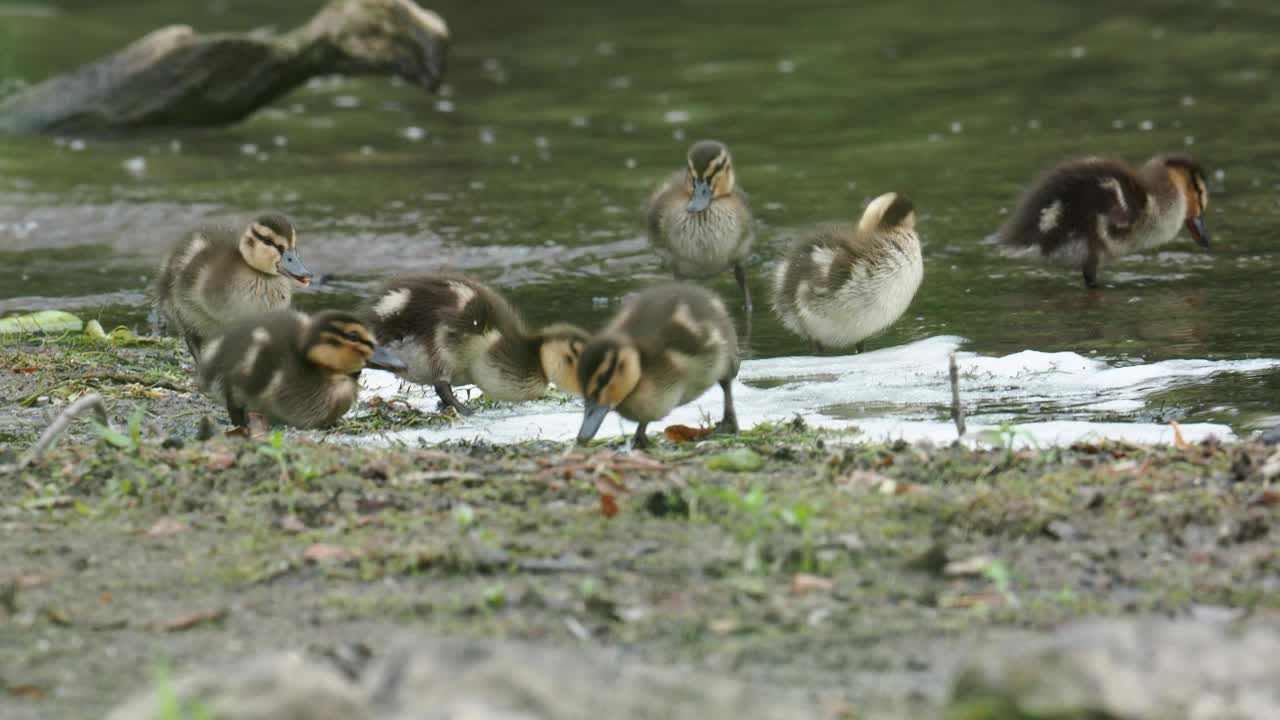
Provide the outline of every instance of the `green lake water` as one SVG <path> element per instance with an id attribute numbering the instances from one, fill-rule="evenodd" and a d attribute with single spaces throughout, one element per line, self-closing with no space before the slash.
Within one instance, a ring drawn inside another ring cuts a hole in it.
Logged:
<path id="1" fill-rule="evenodd" d="M 598 326 L 625 293 L 665 276 L 643 240 L 642 208 L 654 184 L 683 165 L 686 146 L 710 136 L 728 143 L 759 222 L 752 281 L 756 302 L 749 353 L 758 358 L 804 353 L 807 344 L 785 333 L 768 309 L 768 274 L 790 238 L 813 222 L 857 218 L 868 199 L 892 189 L 914 198 L 925 248 L 926 279 L 909 312 L 873 348 L 944 334 L 965 337 L 967 349 L 986 354 L 1069 350 L 1125 362 L 1181 358 L 1230 359 L 1280 357 L 1280 324 L 1275 321 L 1280 169 L 1280 4 L 1271 2 L 790 2 L 445 2 L 431 5 L 449 21 L 454 38 L 446 89 L 438 97 L 383 78 L 321 78 L 236 127 L 105 140 L 91 137 L 0 137 L 0 315 L 56 306 L 116 324 L 145 325 L 145 291 L 164 250 L 184 227 L 207 221 L 242 222 L 261 207 L 284 209 L 299 225 L 301 255 L 324 282 L 297 298 L 304 308 L 355 303 L 372 283 L 392 272 L 444 268 L 469 272 L 505 288 L 534 323 L 563 319 Z M 1081 154 L 1114 155 L 1134 162 L 1173 148 L 1193 151 L 1211 175 L 1213 254 L 1201 252 L 1186 236 L 1154 253 L 1122 259 L 1103 269 L 1103 291 L 1085 292 L 1077 273 L 1000 258 L 983 239 L 996 229 L 1026 183 L 1049 163 Z M 151 2 L 0 3 L 0 89 L 33 82 L 111 51 L 155 27 L 182 22 L 203 30 L 294 27 L 319 6 L 317 2 Z M 1150 416 L 1225 422 L 1242 429 L 1280 424 L 1280 372 L 1226 376 L 1166 393 Z M 736 301 L 732 275 L 711 283 Z"/>

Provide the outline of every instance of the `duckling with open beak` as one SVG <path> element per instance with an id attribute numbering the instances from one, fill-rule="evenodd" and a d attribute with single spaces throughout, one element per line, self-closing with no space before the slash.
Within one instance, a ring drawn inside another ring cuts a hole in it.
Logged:
<path id="1" fill-rule="evenodd" d="M 290 306 L 293 288 L 309 285 L 312 275 L 298 256 L 296 228 L 282 213 L 263 213 L 242 230 L 224 226 L 199 227 L 185 233 L 166 256 L 155 289 L 156 304 L 172 328 L 184 338 L 194 359 L 200 359 L 202 344 L 210 337 L 220 334 L 227 325 L 244 317 Z"/>

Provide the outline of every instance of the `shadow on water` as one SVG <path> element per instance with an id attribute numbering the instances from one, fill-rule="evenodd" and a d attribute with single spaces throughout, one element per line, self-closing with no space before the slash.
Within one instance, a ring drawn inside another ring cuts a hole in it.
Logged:
<path id="1" fill-rule="evenodd" d="M 1277 257 L 1270 232 L 1280 215 L 1280 141 L 1267 123 L 1279 110 L 1270 30 L 1280 18 L 1280 6 L 1258 3 L 1209 8 L 1191 3 L 1027 5 L 1013 2 L 840 4 L 806 0 L 779 12 L 775 3 L 484 3 L 445 0 L 434 5 L 450 22 L 456 42 L 446 90 L 436 97 L 385 79 L 319 78 L 240 126 L 199 132 L 161 132 L 136 138 L 0 137 L 0 313 L 56 307 L 80 308 L 111 323 L 142 324 L 144 291 L 165 248 L 183 227 L 203 222 L 242 222 L 259 207 L 281 207 L 299 222 L 303 258 L 328 280 L 298 299 L 304 308 L 351 304 L 377 279 L 399 270 L 445 268 L 469 272 L 505 287 L 534 323 L 565 319 L 596 326 L 616 310 L 624 294 L 666 276 L 644 246 L 641 208 L 653 185 L 681 164 L 689 142 L 708 135 L 729 142 L 759 222 L 752 286 L 756 298 L 749 356 L 807 354 L 807 344 L 785 333 L 767 308 L 769 273 L 788 240 L 812 222 L 856 217 L 867 200 L 885 190 L 906 191 L 918 204 L 926 257 L 926 281 L 909 312 L 871 347 L 891 346 L 939 334 L 964 336 L 977 353 L 1068 350 L 1123 361 L 1280 356 L 1280 327 L 1270 322 Z M 1076 274 L 996 257 L 982 239 L 998 226 L 1026 181 L 1047 164 L 1068 155 L 1102 152 L 1134 160 L 1177 147 L 1195 151 L 1213 175 L 1209 219 L 1218 247 L 1208 256 L 1184 239 L 1160 252 L 1120 260 L 1104 270 L 1105 290 L 1085 292 Z M 210 30 L 297 24 L 316 4 L 297 0 L 268 4 L 229 0 L 221 3 L 104 3 L 58 10 L 4 14 L 0 92 L 96 57 L 159 25 L 181 22 Z M 1276 415 L 1265 381 L 1210 382 L 1216 401 L 1181 392 L 1168 399 L 1196 417 L 1236 423 L 1234 411 Z M 737 303 L 729 273 L 709 284 Z"/>

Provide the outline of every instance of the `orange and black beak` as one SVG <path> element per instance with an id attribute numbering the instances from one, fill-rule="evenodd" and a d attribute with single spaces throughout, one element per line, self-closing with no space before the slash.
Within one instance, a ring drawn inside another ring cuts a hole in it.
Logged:
<path id="1" fill-rule="evenodd" d="M 1211 248 L 1211 237 L 1203 220 L 1203 216 L 1198 215 L 1187 220 L 1186 225 L 1196 242 L 1202 247 L 1207 250 Z"/>

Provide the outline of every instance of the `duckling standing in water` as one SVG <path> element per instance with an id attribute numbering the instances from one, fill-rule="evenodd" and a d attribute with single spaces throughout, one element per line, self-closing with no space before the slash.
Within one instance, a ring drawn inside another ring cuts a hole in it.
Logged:
<path id="1" fill-rule="evenodd" d="M 306 429 L 330 426 L 345 414 L 357 397 L 359 372 L 366 366 L 397 371 L 405 365 L 384 347 L 378 347 L 374 336 L 355 314 L 332 310 L 309 316 L 292 310 L 279 310 L 234 322 L 223 334 L 206 342 L 198 363 L 200 387 L 212 397 L 224 400 L 233 426 L 246 427 L 247 414 L 259 414 L 271 423 Z"/>
<path id="2" fill-rule="evenodd" d="M 1191 157 L 1182 154 L 1158 155 L 1138 169 L 1121 162 L 1098 158 L 1068 161 L 1052 169 L 1032 186 L 997 236 L 1001 243 L 1023 254 L 1038 251 L 1042 257 L 1056 263 L 1081 267 L 1086 287 L 1098 288 L 1098 273 L 1103 260 L 1167 244 L 1175 238 L 1182 226 L 1186 226 L 1197 243 L 1208 250 L 1211 240 L 1202 218 L 1208 203 L 1208 191 L 1203 170 Z"/>
<path id="3" fill-rule="evenodd" d="M 740 367 L 734 326 L 720 299 L 705 289 L 688 284 L 672 283 L 650 288 L 628 302 L 605 329 L 584 346 L 578 362 L 578 380 L 585 399 L 584 417 L 578 436 L 579 444 L 592 440 L 610 410 L 639 423 L 634 440 L 634 448 L 648 447 L 647 424 L 667 416 L 674 408 L 699 398 L 711 385 L 719 383 L 724 395 L 724 415 L 716 430 L 733 433 L 739 430 L 730 386 Z"/>
<path id="4" fill-rule="evenodd" d="M 687 153 L 687 169 L 671 175 L 652 196 L 647 213 L 648 235 L 655 250 L 669 261 L 677 279 L 712 277 L 732 266 L 748 313 L 752 306 L 745 263 L 753 240 L 752 216 L 745 194 L 737 185 L 731 157 L 726 146 L 717 141 L 707 140 L 694 144 Z"/>
<path id="5" fill-rule="evenodd" d="M 452 385 L 472 383 L 493 399 L 506 401 L 533 400 L 544 395 L 550 382 L 566 392 L 579 394 L 576 372 L 577 357 L 588 336 L 584 330 L 562 322 L 531 333 L 517 312 L 498 291 L 464 276 L 440 273 L 400 275 L 388 281 L 363 313 L 372 329 L 408 366 L 398 375 L 409 381 L 433 386 L 443 406 L 451 407 L 462 416 L 474 412 L 456 398 Z"/>
<path id="6" fill-rule="evenodd" d="M 292 223 L 282 214 L 268 213 L 260 216 L 242 231 L 223 226 L 200 227 L 186 233 L 174 246 L 164 261 L 155 291 L 158 307 L 170 325 L 182 335 L 194 359 L 199 362 L 203 343 L 209 338 L 220 334 L 227 325 L 241 318 L 289 307 L 293 285 L 306 286 L 313 275 L 302 263 L 296 251 L 296 231 Z"/>
<path id="7" fill-rule="evenodd" d="M 871 201 L 857 225 L 823 225 L 795 241 L 775 272 L 773 306 L 786 328 L 812 341 L 817 349 L 855 346 L 858 353 L 864 349 L 864 340 L 892 325 L 909 306 L 923 279 L 923 264 L 912 201 L 903 195 L 889 192 Z"/>

